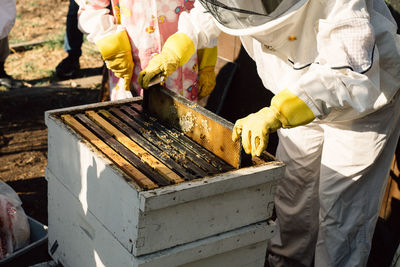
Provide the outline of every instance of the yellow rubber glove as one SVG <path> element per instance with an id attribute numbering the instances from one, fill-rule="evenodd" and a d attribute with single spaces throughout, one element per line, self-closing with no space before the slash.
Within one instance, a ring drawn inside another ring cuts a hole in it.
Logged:
<path id="1" fill-rule="evenodd" d="M 217 61 L 217 46 L 210 48 L 201 49 L 197 51 L 199 66 L 199 99 L 207 96 L 211 93 L 214 88 L 216 84 L 215 66 Z"/>
<path id="2" fill-rule="evenodd" d="M 281 127 L 288 128 L 304 125 L 314 120 L 315 116 L 308 106 L 299 98 L 287 89 L 285 89 L 272 98 L 270 107 L 266 107 L 241 119 L 237 120 L 234 126 L 232 134 L 232 139 L 234 142 L 239 139 L 240 135 L 242 138 L 242 145 L 245 152 L 254 156 L 260 156 L 261 154 L 267 147 L 269 134 L 274 132 Z"/>
<path id="3" fill-rule="evenodd" d="M 130 91 L 130 85 L 132 77 L 134 65 L 133 61 L 131 48 L 130 41 L 128 35 L 126 31 L 122 31 L 105 36 L 96 42 L 96 45 L 106 63 L 107 68 L 114 72 L 117 77 L 124 79 L 124 89 Z"/>
<path id="4" fill-rule="evenodd" d="M 140 86 L 143 88 L 147 88 L 152 79 L 160 73 L 163 81 L 179 67 L 184 65 L 190 58 L 194 54 L 195 50 L 195 46 L 193 42 L 186 34 L 182 33 L 175 33 L 168 38 L 163 47 L 161 53 L 153 57 L 150 61 L 147 67 L 139 73 L 138 81 Z"/>

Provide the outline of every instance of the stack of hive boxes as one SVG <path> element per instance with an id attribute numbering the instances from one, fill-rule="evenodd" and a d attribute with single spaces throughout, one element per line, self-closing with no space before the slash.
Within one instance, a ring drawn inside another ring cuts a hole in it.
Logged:
<path id="1" fill-rule="evenodd" d="M 134 98 L 133 100 L 89 105 L 50 111 L 46 112 L 46 124 L 48 128 L 48 165 L 46 171 L 48 187 L 49 252 L 53 259 L 67 267 L 122 266 L 264 266 L 267 240 L 272 237 L 275 231 L 275 225 L 268 220 L 272 215 L 274 190 L 277 180 L 283 175 L 284 165 L 275 159 L 263 160 L 259 159 L 257 164 L 249 167 L 236 169 L 192 180 L 151 189 L 143 189 L 121 168 L 101 151 L 94 141 L 84 137 L 62 119 L 62 115 L 102 109 L 134 103 L 141 100 Z"/>

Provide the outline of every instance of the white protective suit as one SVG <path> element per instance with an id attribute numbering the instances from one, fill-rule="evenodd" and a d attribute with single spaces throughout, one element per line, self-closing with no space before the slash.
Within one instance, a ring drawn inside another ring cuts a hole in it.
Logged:
<path id="1" fill-rule="evenodd" d="M 303 100 L 315 115 L 316 120 L 304 126 L 278 130 L 279 140 L 277 157 L 286 164 L 285 178 L 281 179 L 276 190 L 275 203 L 280 232 L 269 242 L 269 262 L 271 266 L 312 266 L 313 260 L 316 267 L 343 266 L 365 266 L 368 258 L 373 233 L 393 154 L 399 137 L 400 101 L 398 90 L 400 86 L 400 37 L 396 35 L 396 24 L 383 0 L 314 0 L 300 0 L 280 16 L 259 26 L 242 29 L 227 28 L 211 17 L 198 0 L 189 14 L 182 14 L 179 23 L 179 31 L 187 34 L 198 48 L 205 46 L 209 41 L 218 36 L 221 30 L 229 34 L 240 36 L 243 46 L 255 61 L 264 86 L 276 94 L 286 88 Z"/>
<path id="2" fill-rule="evenodd" d="M 0 40 L 5 38 L 6 37 L 7 37 L 15 22 L 16 16 L 16 1 L 14 0 L 0 0 Z"/>

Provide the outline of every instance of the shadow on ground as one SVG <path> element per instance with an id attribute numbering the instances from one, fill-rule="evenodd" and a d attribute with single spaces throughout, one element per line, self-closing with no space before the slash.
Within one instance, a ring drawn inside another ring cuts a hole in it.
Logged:
<path id="1" fill-rule="evenodd" d="M 68 83 L 41 87 L 39 86 L 14 89 L 7 91 L 0 91 L 0 178 L 8 184 L 17 192 L 21 199 L 25 213 L 43 224 L 47 225 L 47 182 L 44 176 L 44 170 L 47 164 L 47 129 L 44 119 L 44 111 L 98 102 L 100 90 L 92 86 L 90 88 L 82 87 L 78 81 L 75 88 L 69 87 Z M 5 265 L 10 266 L 18 266 L 23 267 L 50 260 L 47 250 L 47 242 Z M 82 77 L 101 74 L 101 69 L 83 70 Z"/>
<path id="2" fill-rule="evenodd" d="M 73 79 L 77 79 L 91 76 L 100 75 L 102 71 L 103 67 L 98 67 L 100 68 L 85 68 L 81 69 L 79 73 L 75 76 L 74 75 Z M 50 83 L 51 84 L 63 80 L 56 76 L 55 71 L 54 74 L 51 76 L 43 78 L 37 79 L 23 81 L 30 84 L 35 85 L 46 84 Z"/>

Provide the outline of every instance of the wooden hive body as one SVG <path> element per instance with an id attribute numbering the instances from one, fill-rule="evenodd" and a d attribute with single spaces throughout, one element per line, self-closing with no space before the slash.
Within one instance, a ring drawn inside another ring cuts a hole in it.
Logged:
<path id="1" fill-rule="evenodd" d="M 140 97 L 132 100 L 113 103 L 102 103 L 46 112 L 46 124 L 49 130 L 48 161 L 46 176 L 49 182 L 49 235 L 50 245 L 61 241 L 56 238 L 67 238 L 69 234 L 62 234 L 51 231 L 52 226 L 56 229 L 65 216 L 80 218 L 80 222 L 71 222 L 70 228 L 76 227 L 92 241 L 102 242 L 93 235 L 91 240 L 91 228 L 101 231 L 89 225 L 95 224 L 107 232 L 107 238 L 111 239 L 125 249 L 127 257 L 137 263 L 139 257 L 179 246 L 183 246 L 245 227 L 254 227 L 264 233 L 272 231 L 266 222 L 272 215 L 274 190 L 277 180 L 283 175 L 284 165 L 275 159 L 268 161 L 258 160 L 257 165 L 228 171 L 152 189 L 145 189 L 136 183 L 134 179 L 95 146 L 90 140 L 86 140 L 60 118 L 60 114 L 66 114 L 133 103 L 140 103 Z M 68 202 L 68 208 L 61 209 L 62 202 Z M 262 223 L 264 227 L 253 226 L 258 223 Z M 266 234 L 262 240 L 269 238 Z"/>

